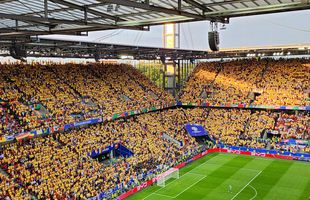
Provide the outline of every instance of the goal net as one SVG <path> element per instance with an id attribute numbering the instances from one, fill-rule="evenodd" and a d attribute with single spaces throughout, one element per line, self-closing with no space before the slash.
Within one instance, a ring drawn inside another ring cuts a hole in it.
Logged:
<path id="1" fill-rule="evenodd" d="M 172 168 L 167 171 L 157 176 L 157 185 L 161 187 L 165 187 L 166 183 L 166 181 L 172 178 L 177 179 L 179 179 L 179 169 L 175 168 Z"/>

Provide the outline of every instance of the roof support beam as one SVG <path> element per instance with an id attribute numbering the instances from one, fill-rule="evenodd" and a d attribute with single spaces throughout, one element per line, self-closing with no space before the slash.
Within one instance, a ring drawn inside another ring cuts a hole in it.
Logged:
<path id="1" fill-rule="evenodd" d="M 162 7 L 151 5 L 144 3 L 138 3 L 133 1 L 125 0 L 99 0 L 100 2 L 114 4 L 130 7 L 137 8 L 145 10 L 160 12 L 173 15 L 178 15 L 201 20 L 206 20 L 206 17 L 202 15 L 199 15 L 191 13 L 173 9 L 170 9 Z"/>
<path id="2" fill-rule="evenodd" d="M 178 10 L 181 10 L 182 8 L 182 0 L 178 0 Z"/>
<path id="3" fill-rule="evenodd" d="M 256 1 L 259 1 L 257 0 L 225 0 L 227 1 L 216 2 L 204 4 L 204 6 L 220 6 L 230 4 L 237 3 L 252 2 L 252 3 Z"/>
<path id="4" fill-rule="evenodd" d="M 123 21 L 125 20 L 118 18 L 120 17 L 117 17 L 104 13 L 88 8 L 87 11 L 87 12 L 95 15 L 100 16 L 104 18 L 109 19 L 116 21 Z M 83 11 L 84 11 L 85 8 L 82 6 L 80 6 L 76 4 L 62 0 L 49 0 L 51 1 L 55 3 L 56 3 L 67 6 L 70 8 L 77 9 Z"/>
<path id="5" fill-rule="evenodd" d="M 23 21 L 33 22 L 38 23 L 49 23 L 50 25 L 67 24 L 72 24 L 85 26 L 85 22 L 74 20 L 57 19 L 51 18 L 44 18 L 33 16 L 23 16 L 19 15 L 11 14 L 0 13 L 0 18 L 5 18 Z M 86 25 L 90 26 L 106 28 L 122 28 L 114 25 L 109 25 L 97 23 L 89 23 Z"/>
<path id="6" fill-rule="evenodd" d="M 87 9 L 88 11 L 87 7 L 84 7 L 84 21 L 87 25 L 88 18 L 87 13 Z"/>
<path id="7" fill-rule="evenodd" d="M 288 11 L 301 10 L 310 9 L 310 4 L 308 4 L 297 2 L 292 2 L 294 3 L 279 4 L 264 6 L 257 7 L 253 8 L 245 8 L 232 10 L 222 11 L 218 11 L 207 13 L 207 16 L 212 17 L 212 16 L 217 17 L 228 17 L 226 18 L 237 17 L 246 16 L 263 14 L 272 13 L 286 12 Z"/>
<path id="8" fill-rule="evenodd" d="M 48 0 L 44 0 L 44 17 L 47 18 L 48 18 Z"/>
<path id="9" fill-rule="evenodd" d="M 18 29 L 19 24 L 18 26 L 18 20 L 15 20 L 15 29 L 18 30 Z"/>
<path id="10" fill-rule="evenodd" d="M 9 28 L 6 33 L 6 30 L 1 31 L 0 33 L 0 37 L 5 37 L 9 38 L 12 37 L 21 36 L 26 37 L 32 35 L 42 35 L 49 34 L 49 32 L 41 31 L 35 31 L 21 30 L 12 32 L 11 28 L 10 30 Z"/>
<path id="11" fill-rule="evenodd" d="M 185 0 L 183 1 L 193 6 L 202 10 L 204 14 L 204 12 L 210 12 L 214 11 L 208 8 L 202 4 L 199 3 L 194 0 Z"/>

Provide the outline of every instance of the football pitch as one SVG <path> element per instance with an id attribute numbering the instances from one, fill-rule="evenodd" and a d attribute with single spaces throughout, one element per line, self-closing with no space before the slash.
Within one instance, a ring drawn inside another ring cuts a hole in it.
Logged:
<path id="1" fill-rule="evenodd" d="M 257 200 L 261 199 L 272 200 L 308 200 L 310 196 L 310 163 L 298 161 L 292 161 L 230 154 L 213 153 L 205 156 L 195 161 L 180 169 L 180 175 L 179 179 L 172 179 L 167 182 L 165 187 L 161 187 L 154 185 L 148 187 L 134 195 L 126 199 L 133 200 L 203 200 Z"/>

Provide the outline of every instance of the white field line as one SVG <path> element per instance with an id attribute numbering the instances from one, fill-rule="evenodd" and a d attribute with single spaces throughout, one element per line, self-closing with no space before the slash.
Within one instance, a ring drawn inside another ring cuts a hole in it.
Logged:
<path id="1" fill-rule="evenodd" d="M 179 177 L 179 179 L 175 179 L 169 183 L 164 186 L 166 187 L 162 187 L 154 192 L 154 193 L 162 190 L 163 189 L 164 189 L 169 185 L 173 183 L 174 181 L 178 180 L 182 177 L 186 175 L 192 175 L 190 174 L 197 175 L 201 176 L 201 174 L 196 174 L 188 172 Z"/>
<path id="2" fill-rule="evenodd" d="M 262 171 L 258 171 L 260 172 L 256 174 L 243 188 L 231 198 L 231 200 L 235 199 L 250 183 L 257 177 L 262 173 Z"/>
<path id="3" fill-rule="evenodd" d="M 202 180 L 208 176 L 206 176 L 205 175 L 197 181 L 192 184 L 180 192 L 180 193 L 173 197 L 174 198 L 178 197 L 180 195 L 193 186 Z"/>
<path id="4" fill-rule="evenodd" d="M 172 198 L 173 198 L 173 196 L 160 194 L 155 192 L 151 194 L 161 196 L 165 197 Z"/>
<path id="5" fill-rule="evenodd" d="M 251 200 L 255 199 L 258 193 L 257 192 L 257 191 L 253 186 L 249 185 L 249 187 L 250 187 L 255 191 L 255 195 L 249 200 Z"/>
<path id="6" fill-rule="evenodd" d="M 193 172 L 189 172 L 186 174 L 191 174 L 195 175 L 206 176 L 203 174 Z"/>
<path id="7" fill-rule="evenodd" d="M 241 168 L 241 170 L 255 171 L 256 172 L 261 171 L 258 169 L 245 168 Z M 217 166 L 221 166 L 224 164 L 210 163 L 204 163 L 207 165 L 213 165 Z M 238 168 L 239 167 L 227 166 L 228 167 L 234 168 Z"/>
<path id="8" fill-rule="evenodd" d="M 197 168 L 199 168 L 199 167 L 204 165 L 204 164 L 220 155 L 221 155 L 223 154 L 218 154 L 217 156 L 210 158 L 212 159 L 207 160 L 191 170 L 187 172 L 179 177 L 180 178 L 186 175 L 187 174 L 189 174 Z M 162 188 L 161 188 L 148 195 L 144 198 L 141 200 L 144 200 L 148 198 L 150 196 L 156 192 L 157 192 L 163 189 L 164 188 L 166 188 L 164 187 Z M 167 186 L 174 182 L 175 181 L 179 179 L 176 179 L 172 181 L 165 186 Z M 199 175 L 201 175 L 200 173 Z"/>
<path id="9" fill-rule="evenodd" d="M 173 183 L 175 181 L 179 179 L 174 179 L 175 180 L 173 180 L 169 183 L 164 186 L 166 187 L 162 187 L 152 193 L 148 195 L 144 198 L 141 200 L 144 200 L 148 198 L 150 196 L 154 194 L 158 195 L 160 194 L 155 193 L 165 188 L 169 185 Z M 192 173 L 188 172 L 179 177 L 180 180 L 180 178 L 186 175 L 190 175 Z M 168 196 L 171 198 L 172 198 L 172 196 Z M 167 196 L 169 195 L 164 195 Z"/>

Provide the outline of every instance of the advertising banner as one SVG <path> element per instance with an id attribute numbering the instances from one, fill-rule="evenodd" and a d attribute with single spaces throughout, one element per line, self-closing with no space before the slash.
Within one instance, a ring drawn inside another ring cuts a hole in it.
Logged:
<path id="1" fill-rule="evenodd" d="M 193 137 L 205 136 L 209 134 L 207 132 L 202 125 L 198 124 L 186 124 L 185 127 L 186 131 Z"/>

